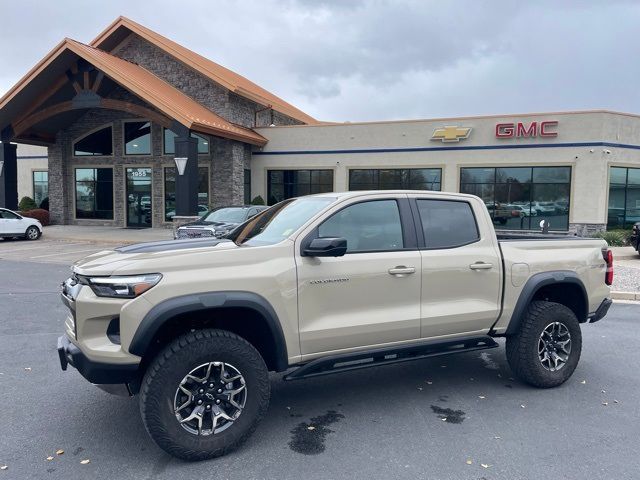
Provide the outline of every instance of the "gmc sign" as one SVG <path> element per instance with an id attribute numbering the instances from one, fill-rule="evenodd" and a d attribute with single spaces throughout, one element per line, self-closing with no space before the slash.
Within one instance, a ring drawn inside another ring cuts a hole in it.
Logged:
<path id="1" fill-rule="evenodd" d="M 538 123 L 534 121 L 529 124 L 521 123 L 523 122 L 511 123 L 500 123 L 495 126 L 495 136 L 498 138 L 512 138 L 535 137 L 557 137 L 558 134 L 556 130 L 559 121 L 543 121 Z"/>

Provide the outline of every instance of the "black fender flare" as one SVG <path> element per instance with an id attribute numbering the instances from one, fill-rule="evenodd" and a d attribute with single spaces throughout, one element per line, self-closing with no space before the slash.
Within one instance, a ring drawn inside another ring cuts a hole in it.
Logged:
<path id="1" fill-rule="evenodd" d="M 247 308 L 256 311 L 264 318 L 275 342 L 276 358 L 276 371 L 285 371 L 288 367 L 287 347 L 283 331 L 276 312 L 267 300 L 256 293 L 243 291 L 224 291 L 190 294 L 171 298 L 157 304 L 144 316 L 135 333 L 129 346 L 128 351 L 132 354 L 143 357 L 151 345 L 153 339 L 163 325 L 177 315 L 211 309 L 237 307 Z"/>
<path id="2" fill-rule="evenodd" d="M 508 326 L 505 335 L 512 335 L 516 333 L 519 327 L 525 312 L 538 290 L 543 287 L 555 284 L 573 284 L 578 286 L 583 293 L 585 318 L 577 320 L 584 322 L 589 312 L 588 307 L 588 298 L 586 289 L 583 283 L 575 272 L 571 271 L 549 271 L 535 274 L 528 279 L 523 288 L 517 301 Z"/>

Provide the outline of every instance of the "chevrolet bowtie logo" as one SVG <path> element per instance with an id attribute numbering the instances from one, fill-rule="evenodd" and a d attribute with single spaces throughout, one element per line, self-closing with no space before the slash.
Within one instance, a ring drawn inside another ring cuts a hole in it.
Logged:
<path id="1" fill-rule="evenodd" d="M 446 127 L 435 129 L 433 134 L 430 140 L 440 140 L 443 142 L 458 142 L 462 139 L 468 138 L 472 129 L 471 127 L 444 126 Z"/>

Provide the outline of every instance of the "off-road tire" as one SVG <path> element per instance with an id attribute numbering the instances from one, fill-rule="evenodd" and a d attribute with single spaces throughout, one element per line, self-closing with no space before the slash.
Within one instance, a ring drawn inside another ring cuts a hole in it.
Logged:
<path id="1" fill-rule="evenodd" d="M 562 384 L 572 375 L 580 359 L 582 342 L 580 325 L 574 313 L 565 306 L 554 302 L 542 301 L 534 301 L 529 306 L 516 334 L 507 337 L 506 344 L 506 354 L 509 365 L 516 376 L 525 382 L 539 388 L 551 388 Z M 551 371 L 545 368 L 540 360 L 538 353 L 538 343 L 543 330 L 552 322 L 560 322 L 566 326 L 571 336 L 571 349 L 567 361 L 562 368 L 556 371 Z"/>
<path id="2" fill-rule="evenodd" d="M 208 459 L 224 455 L 241 445 L 254 431 L 267 410 L 270 396 L 270 385 L 267 368 L 262 357 L 254 347 L 239 336 L 224 330 L 207 329 L 194 331 L 180 336 L 156 356 L 145 373 L 140 390 L 140 411 L 145 428 L 157 445 L 170 454 L 184 460 L 193 461 Z M 208 362 L 224 362 L 233 365 L 243 376 L 246 382 L 246 403 L 240 415 L 231 426 L 224 431 L 206 436 L 198 436 L 185 430 L 179 423 L 174 413 L 174 400 L 176 389 L 182 379 L 194 368 Z"/>

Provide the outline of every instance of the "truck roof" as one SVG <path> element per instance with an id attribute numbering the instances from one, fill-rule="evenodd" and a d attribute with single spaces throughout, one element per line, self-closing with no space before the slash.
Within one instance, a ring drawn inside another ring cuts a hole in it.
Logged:
<path id="1" fill-rule="evenodd" d="M 477 198 L 476 196 L 468 194 L 452 192 L 448 192 L 425 190 L 410 190 L 395 189 L 391 190 L 363 190 L 339 192 L 331 192 L 308 195 L 314 197 L 325 197 L 341 199 L 374 194 L 415 194 L 422 195 L 426 194 L 436 196 L 451 197 L 451 196 L 467 198 Z"/>

